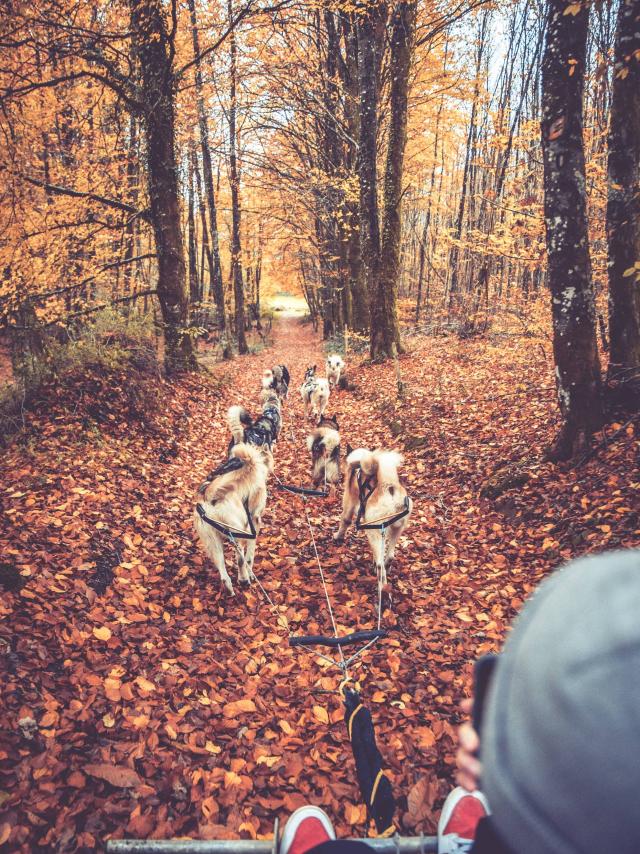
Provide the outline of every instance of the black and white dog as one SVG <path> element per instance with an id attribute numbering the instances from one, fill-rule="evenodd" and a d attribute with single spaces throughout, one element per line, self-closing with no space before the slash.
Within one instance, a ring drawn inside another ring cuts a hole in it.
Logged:
<path id="1" fill-rule="evenodd" d="M 286 365 L 277 365 L 270 369 L 265 369 L 263 372 L 262 382 L 263 394 L 263 400 L 267 398 L 265 393 L 273 389 L 281 400 L 286 400 L 288 393 L 288 389 L 290 382 L 290 375 Z"/>
<path id="2" fill-rule="evenodd" d="M 227 420 L 232 436 L 229 448 L 239 443 L 245 443 L 260 447 L 266 445 L 270 449 L 277 440 L 281 427 L 280 399 L 275 391 L 271 390 L 264 401 L 261 416 L 254 420 L 245 408 L 237 405 L 229 408 L 227 415 Z"/>

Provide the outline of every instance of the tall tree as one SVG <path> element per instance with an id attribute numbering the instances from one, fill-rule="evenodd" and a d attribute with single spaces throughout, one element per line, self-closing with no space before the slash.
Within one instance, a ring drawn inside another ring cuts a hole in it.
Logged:
<path id="1" fill-rule="evenodd" d="M 589 441 L 591 434 L 602 422 L 601 377 L 596 335 L 595 311 L 588 238 L 582 108 L 589 11 L 587 3 L 548 0 L 547 33 L 542 65 L 542 111 L 541 134 L 544 164 L 545 215 L 549 286 L 551 292 L 555 359 L 558 399 L 564 424 L 549 455 L 554 460 L 568 459 Z"/>
<path id="2" fill-rule="evenodd" d="M 397 289 L 400 276 L 401 220 L 401 205 L 404 155 L 406 143 L 409 82 L 416 21 L 416 0 L 400 0 L 394 9 L 392 19 L 390 71 L 391 80 L 390 103 L 390 115 L 384 185 L 384 208 L 380 268 L 374 291 L 370 293 L 371 316 L 370 349 L 372 359 L 379 360 L 396 355 L 401 350 L 397 310 Z"/>
<path id="3" fill-rule="evenodd" d="M 186 283 L 185 255 L 180 216 L 180 203 L 175 146 L 175 78 L 172 68 L 175 32 L 168 34 L 161 0 L 131 0 L 131 27 L 133 48 L 138 59 L 140 71 L 140 93 L 145 133 L 150 215 L 155 239 L 158 271 L 157 288 L 165 330 L 165 361 L 169 372 L 196 367 L 192 339 L 186 332 L 188 320 L 188 297 Z"/>
<path id="4" fill-rule="evenodd" d="M 622 401 L 628 405 L 640 406 L 640 0 L 622 0 L 618 15 L 609 135 L 607 224 L 608 252 L 610 353 L 609 376 L 615 381 L 614 390 L 623 390 Z"/>
<path id="5" fill-rule="evenodd" d="M 209 214 L 210 242 L 207 235 L 206 244 L 209 248 L 207 252 L 210 275 L 210 287 L 216 306 L 218 321 L 223 339 L 226 338 L 226 328 L 227 324 L 224 299 L 223 278 L 220 257 L 217 208 L 215 198 L 213 170 L 209 134 L 209 126 L 204 97 L 204 87 L 202 69 L 202 59 L 199 40 L 197 16 L 195 6 L 195 0 L 188 0 L 190 15 L 193 50 L 194 54 L 196 98 L 201 151 L 202 157 L 204 189 Z"/>
<path id="6" fill-rule="evenodd" d="M 382 3 L 373 0 L 357 16 L 359 120 L 359 145 L 357 159 L 357 171 L 359 180 L 360 196 L 359 217 L 361 260 L 364 267 L 366 286 L 370 299 L 370 317 L 372 340 L 374 323 L 378 322 L 378 309 L 373 307 L 371 296 L 378 293 L 378 278 L 380 274 L 380 226 L 377 195 L 378 93 L 378 63 L 376 30 L 380 27 L 383 20 Z"/>
<path id="7" fill-rule="evenodd" d="M 248 352 L 245 328 L 244 289 L 241 256 L 241 217 L 239 193 L 239 176 L 237 162 L 237 130 L 236 126 L 237 110 L 237 48 L 233 18 L 233 5 L 232 0 L 228 0 L 228 15 L 230 31 L 229 39 L 230 51 L 230 99 L 229 112 L 230 176 L 232 203 L 232 234 L 231 257 L 231 276 L 234 290 L 236 335 L 239 353 L 244 354 Z"/>

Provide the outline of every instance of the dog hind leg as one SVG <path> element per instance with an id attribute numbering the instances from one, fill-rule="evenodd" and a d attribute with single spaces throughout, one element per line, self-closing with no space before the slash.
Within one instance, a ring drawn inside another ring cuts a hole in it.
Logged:
<path id="1" fill-rule="evenodd" d="M 388 531 L 387 536 L 387 551 L 385 561 L 386 566 L 390 565 L 394 558 L 397 544 L 400 535 L 405 526 L 402 524 L 393 525 Z"/>
<path id="2" fill-rule="evenodd" d="M 261 524 L 261 517 L 255 517 L 253 521 L 256 532 L 256 538 L 249 540 L 247 544 L 244 564 L 243 569 L 243 577 L 238 576 L 239 580 L 251 583 L 255 578 L 253 570 L 257 537 L 259 533 Z"/>
<path id="3" fill-rule="evenodd" d="M 346 486 L 343 501 L 343 510 L 338 531 L 333 535 L 333 539 L 337 542 L 341 542 L 344 538 L 347 529 L 351 523 L 354 515 L 356 504 L 352 503 L 348 490 Z"/>
<path id="4" fill-rule="evenodd" d="M 206 553 L 209 558 L 218 571 L 222 582 L 229 593 L 233 595 L 234 591 L 233 585 L 226 568 L 223 545 L 220 536 L 217 532 L 211 531 L 207 529 L 203 530 L 203 524 L 199 518 L 196 524 L 198 533 Z"/>
<path id="5" fill-rule="evenodd" d="M 386 585 L 387 579 L 385 563 L 385 543 L 386 537 L 378 530 L 367 531 L 367 535 L 373 555 L 378 581 L 382 586 Z"/>

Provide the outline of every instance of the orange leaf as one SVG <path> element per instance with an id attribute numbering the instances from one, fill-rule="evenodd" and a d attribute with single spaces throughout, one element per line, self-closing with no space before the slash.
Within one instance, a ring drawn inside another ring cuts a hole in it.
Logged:
<path id="1" fill-rule="evenodd" d="M 329 723 L 329 718 L 327 710 L 325 708 L 318 705 L 314 705 L 313 710 L 313 715 L 320 723 L 327 724 Z"/>
<path id="2" fill-rule="evenodd" d="M 91 764 L 84 766 L 84 771 L 91 776 L 107 781 L 112 785 L 121 788 L 134 788 L 140 785 L 142 781 L 138 774 L 134 770 L 124 766 L 118 766 L 104 763 L 98 764 Z"/>
<path id="3" fill-rule="evenodd" d="M 111 630 L 105 626 L 99 627 L 93 627 L 93 635 L 98 639 L 103 641 L 107 641 L 111 638 L 112 634 Z"/>
<path id="4" fill-rule="evenodd" d="M 86 782 L 86 777 L 79 771 L 75 771 L 70 774 L 67 780 L 67 784 L 71 786 L 79 789 L 84 787 Z"/>
<path id="5" fill-rule="evenodd" d="M 433 731 L 428 727 L 418 727 L 415 731 L 416 739 L 418 744 L 421 749 L 428 749 L 434 746 L 436 740 Z"/>
<path id="6" fill-rule="evenodd" d="M 367 817 L 366 808 L 364 804 L 360 805 L 355 805 L 348 802 L 345 806 L 345 819 L 348 824 L 353 825 L 364 823 Z"/>
<path id="7" fill-rule="evenodd" d="M 416 823 L 423 821 L 431 816 L 435 792 L 432 791 L 433 787 L 429 778 L 423 777 L 412 787 L 408 795 L 407 802 L 409 815 L 412 821 Z"/>
<path id="8" fill-rule="evenodd" d="M 227 703 L 223 708 L 223 715 L 230 718 L 235 717 L 239 714 L 254 712 L 258 710 L 253 700 L 249 699 L 243 699 Z"/>

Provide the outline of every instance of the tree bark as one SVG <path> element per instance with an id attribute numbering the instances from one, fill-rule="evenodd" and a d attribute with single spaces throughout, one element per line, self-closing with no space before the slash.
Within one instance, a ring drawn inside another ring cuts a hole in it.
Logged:
<path id="1" fill-rule="evenodd" d="M 165 363 L 168 373 L 195 368 L 196 364 L 192 340 L 186 330 L 188 322 L 188 298 L 186 284 L 185 256 L 180 219 L 180 197 L 175 152 L 175 81 L 172 69 L 173 46 L 169 43 L 161 0 L 130 0 L 132 38 L 140 69 L 146 151 L 150 215 L 155 239 L 158 269 L 157 292 L 164 324 L 165 342 Z"/>
<path id="2" fill-rule="evenodd" d="M 588 238 L 582 116 L 582 105 L 589 11 L 586 4 L 574 15 L 571 0 L 549 0 L 546 41 L 542 65 L 542 112 L 541 133 L 544 163 L 545 215 L 549 286 L 551 290 L 555 361 L 558 398 L 564 424 L 548 457 L 555 460 L 569 459 L 589 442 L 592 433 L 602 423 L 601 379 L 596 333 L 595 312 Z"/>
<path id="3" fill-rule="evenodd" d="M 236 140 L 237 84 L 237 49 L 235 35 L 235 29 L 231 29 L 230 36 L 230 96 L 229 119 L 230 157 L 230 176 L 232 203 L 232 235 L 231 258 L 231 274 L 234 290 L 236 333 L 239 354 L 248 354 L 248 348 L 245 329 L 244 288 L 241 259 L 241 216 L 239 196 L 239 178 L 237 164 Z M 233 7 L 232 0 L 228 0 L 228 11 L 229 27 L 233 21 Z"/>
<path id="4" fill-rule="evenodd" d="M 476 128 L 480 82 L 480 77 L 486 44 L 486 32 L 489 12 L 485 10 L 480 21 L 477 45 L 474 90 L 469 128 L 467 138 L 461 193 L 455 229 L 455 242 L 451 252 L 449 263 L 451 274 L 448 303 L 449 311 L 456 311 L 460 309 L 459 258 L 459 245 L 462 235 L 465 216 L 465 209 L 470 181 L 470 175 L 475 154 L 477 127 Z"/>
<path id="5" fill-rule="evenodd" d="M 374 324 L 378 322 L 378 311 L 374 309 L 372 296 L 378 292 L 378 280 L 380 269 L 380 229 L 377 196 L 377 155 L 378 125 L 377 116 L 378 94 L 376 43 L 376 25 L 380 16 L 378 5 L 366 6 L 357 19 L 359 118 L 359 145 L 357 161 L 360 195 L 360 236 L 361 258 L 367 290 L 370 297 L 370 323 L 371 339 L 373 343 L 375 331 Z"/>
<path id="6" fill-rule="evenodd" d="M 609 136 L 607 225 L 608 249 L 610 361 L 609 377 L 616 382 L 612 387 L 614 399 L 632 407 L 640 407 L 640 0 L 622 0 L 618 14 Z"/>
<path id="7" fill-rule="evenodd" d="M 195 150 L 192 143 L 189 150 L 188 183 L 188 215 L 187 219 L 189 272 L 189 291 L 191 304 L 199 303 L 201 299 L 200 285 L 198 273 L 197 256 L 196 230 L 195 223 L 195 194 L 194 190 L 195 170 Z"/>
<path id="8" fill-rule="evenodd" d="M 400 335 L 397 312 L 397 292 L 401 266 L 400 260 L 401 246 L 401 208 L 403 167 L 407 133 L 407 119 L 409 80 L 414 42 L 417 0 L 400 0 L 394 10 L 392 18 L 391 49 L 391 67 L 390 118 L 384 184 L 384 208 L 380 267 L 374 291 L 370 291 L 371 321 L 370 353 L 372 359 L 377 361 L 392 357 L 401 351 Z"/>
<path id="9" fill-rule="evenodd" d="M 126 171 L 127 201 L 133 208 L 137 207 L 138 201 L 139 177 L 139 158 L 137 134 L 138 121 L 135 115 L 131 115 L 129 126 L 129 140 Z M 130 295 L 135 266 L 130 262 L 135 253 L 135 244 L 137 217 L 132 216 L 126 221 L 124 237 L 124 268 L 123 279 L 124 295 Z"/>
<path id="10" fill-rule="evenodd" d="M 348 176 L 354 174 L 357 169 L 358 142 L 360 134 L 358 105 L 359 99 L 357 28 L 354 13 L 341 12 L 341 18 L 343 35 L 345 46 L 345 61 L 341 68 L 345 93 L 344 100 L 344 118 L 349 136 L 349 141 L 346 147 L 345 164 Z M 348 285 L 351 297 L 351 314 L 350 323 L 355 330 L 365 333 L 369 330 L 369 306 L 361 254 L 360 235 L 360 214 L 358 201 L 348 198 L 346 204 Z"/>
<path id="11" fill-rule="evenodd" d="M 209 261 L 211 294 L 215 302 L 219 325 L 222 338 L 226 340 L 227 324 L 224 299 L 224 289 L 219 244 L 219 239 L 211 152 L 209 141 L 209 125 L 204 101 L 202 72 L 195 0 L 188 0 L 191 22 L 193 51 L 196 58 L 195 69 L 195 80 L 198 121 L 202 159 L 204 189 L 209 213 L 210 245 L 207 255 Z M 225 356 L 229 355 L 225 349 Z"/>

